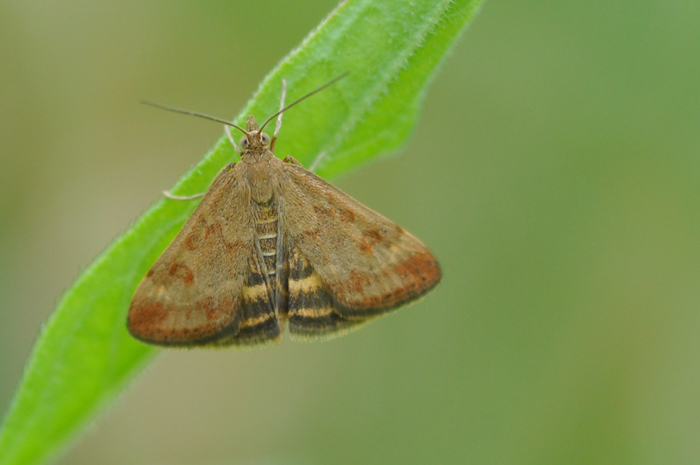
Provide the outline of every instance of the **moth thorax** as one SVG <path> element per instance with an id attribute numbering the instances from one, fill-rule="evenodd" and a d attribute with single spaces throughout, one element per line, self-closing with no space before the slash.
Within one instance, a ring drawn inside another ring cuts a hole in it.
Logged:
<path id="1" fill-rule="evenodd" d="M 250 187 L 251 197 L 253 201 L 262 207 L 268 204 L 272 201 L 274 188 L 273 188 L 275 177 L 271 176 L 270 170 L 273 169 L 270 162 L 271 157 L 266 157 L 264 153 L 258 150 L 251 150 L 243 153 L 243 159 L 247 165 L 247 177 Z"/>

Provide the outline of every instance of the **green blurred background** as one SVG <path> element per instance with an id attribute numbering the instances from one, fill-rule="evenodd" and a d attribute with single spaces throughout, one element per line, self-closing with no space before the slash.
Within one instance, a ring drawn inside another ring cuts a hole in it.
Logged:
<path id="1" fill-rule="evenodd" d="M 340 187 L 421 237 L 442 261 L 445 281 L 423 301 L 346 337 L 323 344 L 289 343 L 254 352 L 175 351 L 163 353 L 59 462 L 63 464 L 667 464 L 700 464 L 700 2 L 690 0 L 550 2 L 486 2 L 467 34 L 459 41 L 430 88 L 419 125 L 402 154 L 373 163 L 336 181 Z M 263 1 L 30 2 L 15 0 L 0 3 L 0 412 L 6 411 L 36 334 L 61 293 L 94 256 L 195 162 L 221 134 L 220 125 L 157 111 L 138 104 L 141 97 L 230 118 L 239 111 L 264 75 L 336 5 L 334 0 Z"/>

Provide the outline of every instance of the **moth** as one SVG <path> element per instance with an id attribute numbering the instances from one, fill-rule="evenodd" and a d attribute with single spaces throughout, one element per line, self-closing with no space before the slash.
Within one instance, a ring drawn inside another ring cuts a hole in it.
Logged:
<path id="1" fill-rule="evenodd" d="M 422 242 L 402 228 L 349 196 L 304 167 L 290 155 L 283 160 L 274 156 L 274 146 L 281 124 L 282 113 L 299 102 L 339 80 L 343 75 L 284 108 L 284 91 L 280 110 L 260 127 L 252 115 L 248 116 L 245 130 L 229 122 L 197 113 L 168 108 L 174 111 L 202 116 L 224 123 L 231 142 L 240 154 L 242 160 L 227 165 L 220 171 L 187 222 L 140 283 L 132 299 L 128 313 L 127 328 L 131 335 L 144 342 L 164 346 L 251 346 L 279 340 L 285 326 L 294 340 L 325 339 L 343 334 L 422 296 L 437 285 L 441 278 L 441 270 L 434 256 Z M 243 132 L 239 150 L 230 134 L 229 126 Z M 272 138 L 262 130 L 276 116 L 277 124 Z"/>

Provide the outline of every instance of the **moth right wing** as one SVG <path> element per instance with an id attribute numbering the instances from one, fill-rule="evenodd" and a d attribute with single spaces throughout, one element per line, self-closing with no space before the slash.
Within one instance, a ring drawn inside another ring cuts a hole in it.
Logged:
<path id="1" fill-rule="evenodd" d="M 283 203 L 282 213 L 288 245 L 291 252 L 289 276 L 289 325 L 291 333 L 309 337 L 329 335 L 343 331 L 418 298 L 434 287 L 441 278 L 441 271 L 436 259 L 423 243 L 399 226 L 355 200 L 318 176 L 298 165 L 284 164 L 286 182 L 281 184 Z"/>
<path id="2" fill-rule="evenodd" d="M 262 342 L 279 337 L 279 330 L 267 290 L 257 285 L 261 280 L 254 249 L 254 224 L 250 209 L 250 192 L 234 167 L 229 165 L 220 171 L 202 200 L 176 237 L 155 263 L 137 288 L 129 309 L 127 328 L 134 337 L 152 344 L 190 346 L 194 345 L 247 344 Z"/>

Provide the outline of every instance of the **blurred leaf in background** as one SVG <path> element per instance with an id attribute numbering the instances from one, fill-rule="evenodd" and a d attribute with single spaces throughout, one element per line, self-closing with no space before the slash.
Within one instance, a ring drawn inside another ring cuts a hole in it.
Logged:
<path id="1" fill-rule="evenodd" d="M 688 464 L 700 461 L 699 305 L 700 301 L 700 80 L 700 3 L 683 1 L 625 2 L 489 2 L 443 67 L 429 93 L 419 127 L 404 153 L 341 178 L 338 186 L 421 237 L 441 260 L 446 280 L 429 299 L 347 337 L 321 345 L 286 344 L 260 352 L 167 352 L 60 463 L 331 463 Z M 40 324 L 81 268 L 208 148 L 221 133 L 219 126 L 155 112 L 135 104 L 142 97 L 226 117 L 242 106 L 259 80 L 335 6 L 335 1 L 265 2 L 153 2 L 4 3 L 0 8 L 0 90 L 0 256 L 0 354 L 0 410 L 6 411 Z"/>

